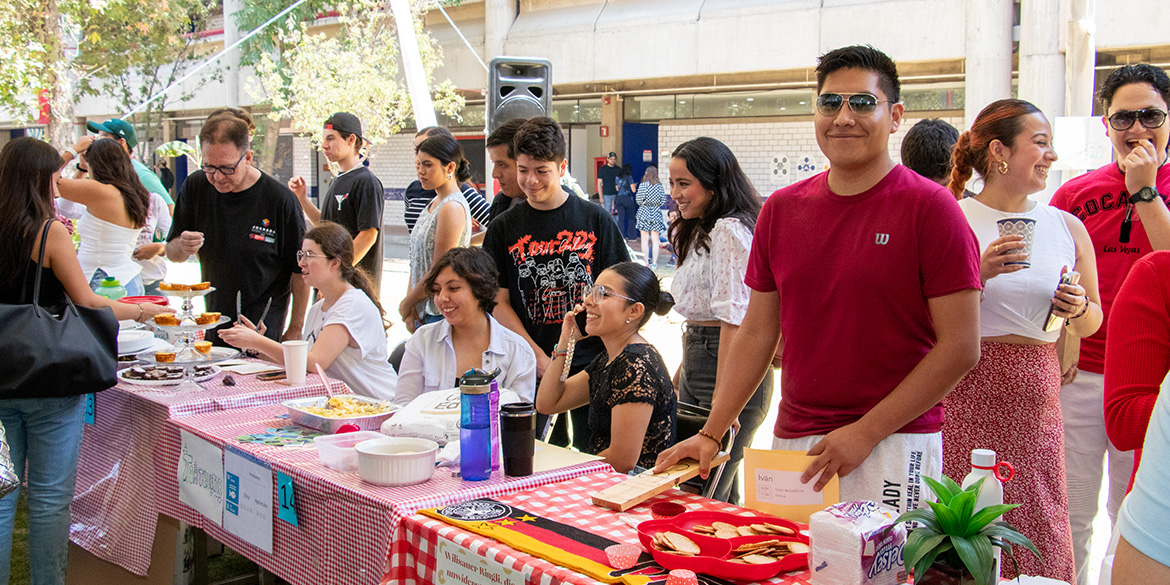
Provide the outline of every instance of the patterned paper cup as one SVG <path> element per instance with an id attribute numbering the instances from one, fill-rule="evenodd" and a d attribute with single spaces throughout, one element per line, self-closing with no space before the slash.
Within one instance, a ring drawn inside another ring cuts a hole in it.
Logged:
<path id="1" fill-rule="evenodd" d="M 693 571 L 685 569 L 675 569 L 670 571 L 665 585 L 697 585 L 698 582 L 696 573 Z"/>
<path id="2" fill-rule="evenodd" d="M 639 546 L 631 544 L 616 544 L 608 547 L 605 550 L 610 566 L 616 569 L 621 570 L 627 569 L 633 567 L 636 563 L 642 551 Z"/>
<path id="3" fill-rule="evenodd" d="M 1036 220 L 1029 218 L 1009 218 L 1001 219 L 996 222 L 1000 237 L 1011 235 L 1018 235 L 1024 237 L 1024 248 L 1015 250 L 1011 253 L 1021 253 L 1027 256 L 1023 261 L 1011 262 L 1005 263 L 1005 266 L 1018 265 L 1025 267 L 1030 267 L 1030 256 L 1032 252 L 1036 226 Z"/>

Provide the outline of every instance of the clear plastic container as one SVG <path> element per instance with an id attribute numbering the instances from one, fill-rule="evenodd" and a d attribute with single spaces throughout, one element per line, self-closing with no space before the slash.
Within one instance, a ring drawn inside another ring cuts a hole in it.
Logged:
<path id="1" fill-rule="evenodd" d="M 367 440 L 387 437 L 377 431 L 356 431 L 354 432 L 320 436 L 315 438 L 314 442 L 318 450 L 320 462 L 327 467 L 346 473 L 354 473 L 358 471 L 358 455 L 354 447 L 357 443 Z"/>

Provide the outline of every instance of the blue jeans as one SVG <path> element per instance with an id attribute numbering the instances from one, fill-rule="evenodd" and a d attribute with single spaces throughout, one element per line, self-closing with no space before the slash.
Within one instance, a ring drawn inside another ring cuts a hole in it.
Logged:
<path id="1" fill-rule="evenodd" d="M 606 194 L 602 195 L 603 207 L 606 213 L 613 215 L 615 214 L 614 204 L 616 196 L 616 194 Z"/>
<path id="2" fill-rule="evenodd" d="M 70 504 L 73 496 L 84 423 L 85 396 L 63 398 L 23 399 L 0 400 L 0 420 L 5 426 L 12 460 L 18 475 L 28 484 L 28 534 L 32 585 L 63 584 L 65 580 L 70 526 Z M 0 583 L 8 583 L 14 521 L 19 489 L 0 500 Z"/>

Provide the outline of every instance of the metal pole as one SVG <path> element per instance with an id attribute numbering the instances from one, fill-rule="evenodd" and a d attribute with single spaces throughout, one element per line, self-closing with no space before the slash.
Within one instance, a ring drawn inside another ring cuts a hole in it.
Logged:
<path id="1" fill-rule="evenodd" d="M 417 129 L 437 125 L 437 121 L 414 28 L 414 22 L 409 0 L 390 0 L 390 4 L 397 28 L 402 59 L 413 112 Z"/>

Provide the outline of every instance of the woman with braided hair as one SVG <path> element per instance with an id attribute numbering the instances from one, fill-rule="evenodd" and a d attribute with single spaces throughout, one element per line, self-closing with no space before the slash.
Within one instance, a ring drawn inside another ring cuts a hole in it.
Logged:
<path id="1" fill-rule="evenodd" d="M 1001 460 L 1018 463 L 1017 474 L 1004 485 L 1004 502 L 1025 504 L 1007 513 L 1005 519 L 1033 541 L 1042 554 L 1042 562 L 1029 554 L 1015 554 L 1021 574 L 1038 575 L 1066 582 L 1075 582 L 1064 460 L 1064 435 L 1060 404 L 1060 369 L 1055 346 L 1062 328 L 1072 335 L 1090 336 L 1101 323 L 1095 259 L 1087 231 L 1078 218 L 1028 197 L 1044 189 L 1049 169 L 1057 157 L 1051 145 L 1053 131 L 1043 113 L 1030 102 L 1006 98 L 989 104 L 956 143 L 950 187 L 983 249 L 979 266 L 985 294 L 980 306 L 981 358 L 944 400 L 943 446 L 944 474 L 958 481 L 971 469 L 970 455 L 973 448 L 996 450 Z M 1033 225 L 1032 246 L 1026 246 L 1022 235 L 1000 235 L 997 223 L 1004 222 Z M 974 172 L 978 172 L 983 184 L 979 194 L 962 200 L 964 187 Z M 1061 282 L 1067 272 L 1079 273 L 1079 281 Z M 1004 561 L 1003 577 L 1014 577 L 1011 564 Z"/>
<path id="2" fill-rule="evenodd" d="M 320 298 L 309 310 L 302 338 L 310 343 L 307 364 L 308 372 L 314 372 L 318 364 L 332 377 L 345 382 L 355 393 L 390 401 L 395 397 L 397 375 L 388 360 L 385 313 L 378 300 L 373 294 L 370 280 L 362 269 L 353 265 L 353 242 L 346 228 L 332 222 L 323 222 L 307 232 L 297 258 L 305 283 L 318 290 Z M 234 347 L 258 351 L 264 358 L 283 365 L 283 350 L 281 344 L 264 336 L 264 324 L 258 330 L 242 316 L 239 324 L 220 333 L 221 338 Z"/>

